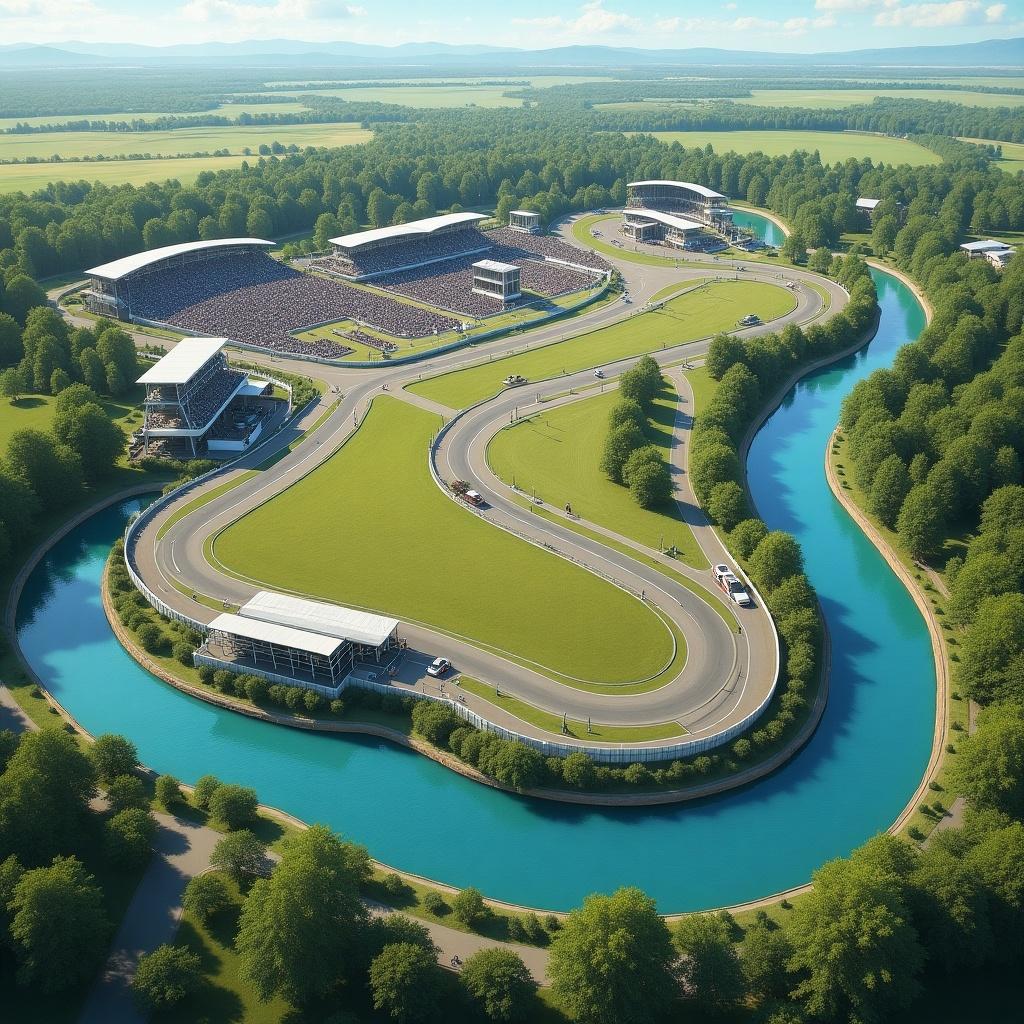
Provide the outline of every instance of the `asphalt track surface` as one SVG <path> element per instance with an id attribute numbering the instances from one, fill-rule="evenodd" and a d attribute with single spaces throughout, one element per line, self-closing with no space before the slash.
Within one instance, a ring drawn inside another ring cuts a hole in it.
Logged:
<path id="1" fill-rule="evenodd" d="M 742 631 L 736 632 L 696 593 L 648 565 L 571 529 L 562 511 L 548 509 L 554 520 L 533 515 L 486 466 L 486 442 L 513 417 L 595 395 L 593 366 L 578 372 L 507 390 L 466 410 L 452 422 L 432 456 L 441 479 L 465 479 L 485 497 L 485 508 L 464 510 L 519 534 L 620 583 L 677 624 L 687 640 L 687 658 L 679 675 L 655 689 L 632 695 L 616 693 L 613 685 L 596 692 L 578 689 L 426 624 L 403 622 L 399 629 L 409 646 L 399 683 L 420 690 L 433 686 L 422 669 L 439 653 L 451 658 L 459 672 L 485 681 L 555 714 L 628 726 L 676 721 L 695 737 L 721 732 L 756 708 L 773 684 L 777 670 L 774 634 L 766 611 L 760 607 L 735 610 Z M 796 309 L 764 326 L 745 329 L 742 336 L 778 331 L 788 324 L 825 319 L 844 307 L 849 297 L 837 283 L 816 275 L 750 261 L 718 259 L 697 255 L 678 264 L 676 254 L 662 267 L 631 262 L 607 256 L 621 274 L 632 303 L 618 299 L 560 323 L 429 359 L 424 363 L 359 370 L 245 352 L 244 358 L 279 370 L 324 380 L 330 388 L 319 403 L 236 463 L 232 469 L 178 499 L 146 524 L 135 545 L 136 567 L 149 587 L 171 606 L 199 620 L 210 621 L 218 612 L 190 598 L 191 592 L 241 605 L 264 585 L 231 577 L 206 560 L 205 540 L 315 469 L 335 452 L 363 419 L 373 398 L 385 392 L 451 418 L 454 412 L 402 389 L 417 380 L 582 334 L 633 315 L 665 287 L 715 276 L 778 284 L 795 281 Z M 688 383 L 671 365 L 702 357 L 711 339 L 701 339 L 651 353 L 667 369 L 682 397 L 671 452 L 679 508 L 710 563 L 730 560 L 696 504 L 685 472 L 692 404 Z M 162 526 L 180 507 L 256 467 L 293 443 L 333 402 L 333 410 L 319 427 L 276 463 L 179 520 L 158 538 Z M 695 570 L 585 521 L 582 525 L 664 563 L 708 593 L 719 595 L 709 570 Z M 467 706 L 500 725 L 537 738 L 572 742 L 524 723 L 478 697 L 467 696 Z M 606 386 L 637 361 L 632 357 L 603 365 Z M 811 280 L 829 292 L 828 309 L 816 290 L 802 284 Z M 566 222 L 562 229 L 566 240 L 577 245 Z M 137 334 L 139 344 L 151 344 L 153 338 Z M 665 252 L 645 245 L 649 253 Z"/>

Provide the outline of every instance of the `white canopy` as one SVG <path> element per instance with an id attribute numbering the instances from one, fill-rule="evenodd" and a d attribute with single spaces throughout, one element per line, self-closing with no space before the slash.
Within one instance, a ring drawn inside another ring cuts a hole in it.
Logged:
<path id="1" fill-rule="evenodd" d="M 641 208 L 630 208 L 625 211 L 628 216 L 635 216 L 654 221 L 683 231 L 700 230 L 702 226 L 698 223 L 670 214 L 659 211 Z"/>
<path id="2" fill-rule="evenodd" d="M 318 655 L 329 658 L 343 642 L 343 640 L 314 632 L 228 613 L 222 613 L 209 623 L 209 631 L 217 630 L 244 638 L 273 644 Z"/>
<path id="3" fill-rule="evenodd" d="M 277 243 L 257 238 L 230 238 L 187 242 L 161 247 L 130 255 L 86 271 L 89 276 L 113 281 L 118 280 L 134 272 L 167 259 L 192 252 L 221 247 L 252 246 L 272 247 Z"/>
<path id="4" fill-rule="evenodd" d="M 331 243 L 346 249 L 355 249 L 373 243 L 390 239 L 423 237 L 448 227 L 471 224 L 487 219 L 486 215 L 467 211 L 436 216 L 406 223 L 358 232 L 330 239 Z"/>
<path id="5" fill-rule="evenodd" d="M 381 646 L 398 626 L 397 620 L 370 613 L 268 591 L 261 591 L 239 609 L 239 615 L 247 618 L 282 624 L 332 637 L 372 646 Z"/>
<path id="6" fill-rule="evenodd" d="M 138 379 L 138 383 L 160 385 L 178 385 L 186 383 L 210 358 L 218 353 L 228 341 L 224 338 L 185 338 Z"/>
<path id="7" fill-rule="evenodd" d="M 643 186 L 669 186 L 689 190 L 707 199 L 726 199 L 724 195 L 704 186 L 694 183 L 660 179 L 653 179 L 627 183 L 628 188 Z"/>

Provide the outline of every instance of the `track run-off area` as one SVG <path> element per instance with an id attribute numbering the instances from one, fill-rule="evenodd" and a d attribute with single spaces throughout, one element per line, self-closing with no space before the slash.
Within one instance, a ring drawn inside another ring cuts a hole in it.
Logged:
<path id="1" fill-rule="evenodd" d="M 197 620 L 208 621 L 225 605 L 239 605 L 260 589 L 274 589 L 395 616 L 409 645 L 394 686 L 441 695 L 424 669 L 435 656 L 448 656 L 467 681 L 462 705 L 493 724 L 535 741 L 600 751 L 628 746 L 642 759 L 682 743 L 694 754 L 725 740 L 755 715 L 775 688 L 779 657 L 773 625 L 759 600 L 750 610 L 725 605 L 709 566 L 730 558 L 696 505 L 685 470 L 693 398 L 678 364 L 702 357 L 712 336 L 755 310 L 764 322 L 752 334 L 826 318 L 845 306 L 842 287 L 817 275 L 745 261 L 701 257 L 640 264 L 624 255 L 615 261 L 627 296 L 557 324 L 414 364 L 359 371 L 329 364 L 313 368 L 329 387 L 319 406 L 230 470 L 163 508 L 141 527 L 131 553 L 140 577 L 163 602 Z M 676 485 L 675 522 L 689 537 L 677 559 L 605 525 L 606 537 L 581 528 L 600 526 L 547 506 L 544 514 L 494 475 L 486 461 L 486 442 L 512 419 L 592 400 L 645 352 L 655 356 L 679 394 L 667 446 Z M 485 498 L 480 510 L 454 499 L 444 484 L 464 479 Z M 562 718 L 607 727 L 582 737 L 562 736 Z M 320 426 L 277 461 L 272 458 L 314 420 Z M 309 374 L 309 364 L 277 357 L 271 368 Z M 501 380 L 518 372 L 530 383 L 506 390 Z M 578 244 L 568 222 L 563 237 Z"/>
<path id="2" fill-rule="evenodd" d="M 701 803 L 641 809 L 554 807 L 485 789 L 432 762 L 378 740 L 319 735 L 289 730 L 214 708 L 159 684 L 122 650 L 99 607 L 97 587 L 109 546 L 135 503 L 102 512 L 57 544 L 26 584 L 19 616 L 19 640 L 28 660 L 65 707 L 92 732 L 115 730 L 135 738 L 145 763 L 190 781 L 208 771 L 257 786 L 262 798 L 310 821 L 323 821 L 366 846 L 380 860 L 457 886 L 476 885 L 490 896 L 539 907 L 568 908 L 592 891 L 609 891 L 619 884 L 641 884 L 667 913 L 740 903 L 802 883 L 824 859 L 844 854 L 894 819 L 914 790 L 928 759 L 935 683 L 924 625 L 901 585 L 831 497 L 819 468 L 841 398 L 858 378 L 891 360 L 897 348 L 920 330 L 925 318 L 909 291 L 889 275 L 877 275 L 882 315 L 875 341 L 858 355 L 811 375 L 793 390 L 756 439 L 749 458 L 750 485 L 760 513 L 771 528 L 793 529 L 804 548 L 808 572 L 821 598 L 834 648 L 829 706 L 817 732 L 800 756 L 757 785 Z M 308 458 L 318 445 L 332 444 L 327 422 L 292 452 Z M 309 414 L 276 443 L 293 442 L 316 417 Z M 358 417 L 364 416 L 368 391 L 355 403 Z"/>

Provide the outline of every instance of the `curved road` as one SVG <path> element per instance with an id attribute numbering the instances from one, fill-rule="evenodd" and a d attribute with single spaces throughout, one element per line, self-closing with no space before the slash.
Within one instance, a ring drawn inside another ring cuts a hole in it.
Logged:
<path id="1" fill-rule="evenodd" d="M 450 656 L 460 671 L 487 681 L 553 713 L 610 724 L 633 725 L 677 721 L 694 737 L 718 732 L 756 708 L 776 678 L 774 633 L 764 609 L 738 610 L 740 633 L 693 591 L 637 559 L 572 530 L 559 512 L 552 521 L 524 510 L 485 464 L 486 443 L 513 415 L 585 399 L 564 392 L 594 384 L 592 368 L 530 385 L 528 396 L 521 390 L 502 391 L 455 418 L 432 457 L 441 479 L 468 479 L 487 501 L 484 511 L 465 509 L 569 557 L 631 589 L 676 623 L 688 640 L 687 660 L 679 675 L 653 691 L 632 695 L 583 692 L 429 627 L 403 622 L 401 629 L 410 646 L 399 681 L 423 689 L 425 664 L 438 652 Z M 205 559 L 204 544 L 209 537 L 318 466 L 339 448 L 365 414 L 373 397 L 383 391 L 449 417 L 454 412 L 402 389 L 420 379 L 584 333 L 639 312 L 653 295 L 667 287 L 718 274 L 779 284 L 779 269 L 746 261 L 718 260 L 710 270 L 708 257 L 681 258 L 681 266 L 655 266 L 630 262 L 625 252 L 622 259 L 607 257 L 621 274 L 633 304 L 616 299 L 564 322 L 486 344 L 485 358 L 473 347 L 435 357 L 429 363 L 358 370 L 246 353 L 245 358 L 293 373 L 321 377 L 331 389 L 316 406 L 214 480 L 181 497 L 146 523 L 134 545 L 135 565 L 145 581 L 168 605 L 206 622 L 217 612 L 190 597 L 191 592 L 240 605 L 262 586 L 221 573 Z M 681 512 L 710 562 L 729 559 L 695 503 L 684 468 L 692 398 L 684 377 L 669 370 L 682 397 L 673 440 L 672 460 Z M 787 279 L 815 282 L 829 291 L 828 312 L 815 288 L 796 287 L 797 307 L 784 317 L 742 333 L 773 332 L 789 322 L 807 322 L 841 310 L 849 297 L 837 283 L 801 271 L 785 270 Z M 333 402 L 334 408 L 319 428 L 273 465 L 214 499 L 159 534 L 165 523 L 183 505 L 254 468 L 295 441 Z M 506 727 L 550 741 L 553 734 L 528 726 L 478 697 L 468 696 L 470 708 Z M 652 353 L 663 366 L 704 354 L 709 338 Z M 709 570 L 694 570 L 673 559 L 660 560 L 704 591 L 717 594 Z M 657 561 L 658 553 L 589 523 L 588 528 Z M 633 357 L 603 366 L 608 384 L 637 361 Z M 188 589 L 181 594 L 171 579 Z M 524 411 L 523 397 L 534 399 Z"/>

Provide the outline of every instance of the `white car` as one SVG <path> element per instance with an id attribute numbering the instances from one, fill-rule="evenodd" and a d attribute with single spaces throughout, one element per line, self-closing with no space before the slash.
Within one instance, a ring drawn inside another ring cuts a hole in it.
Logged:
<path id="1" fill-rule="evenodd" d="M 713 574 L 717 584 L 737 606 L 746 607 L 751 605 L 751 598 L 743 585 L 727 564 L 716 564 L 713 569 Z"/>
<path id="2" fill-rule="evenodd" d="M 434 677 L 440 677 L 445 675 L 452 667 L 450 660 L 442 657 L 438 657 L 427 667 L 427 675 Z"/>
<path id="3" fill-rule="evenodd" d="M 600 379 L 604 379 L 605 375 L 603 369 L 599 368 L 594 370 L 594 377 Z"/>

